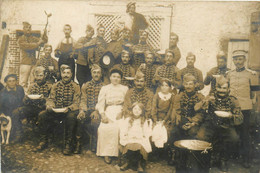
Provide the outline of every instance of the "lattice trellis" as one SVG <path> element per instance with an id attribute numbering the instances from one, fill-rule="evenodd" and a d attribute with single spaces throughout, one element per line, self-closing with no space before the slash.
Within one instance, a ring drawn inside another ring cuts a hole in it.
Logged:
<path id="1" fill-rule="evenodd" d="M 164 19 L 164 18 L 157 16 L 145 16 L 149 24 L 148 31 L 149 34 L 148 39 L 147 41 L 150 46 L 155 49 L 160 49 L 161 47 L 161 41 L 162 23 Z M 114 23 L 121 18 L 121 15 L 115 15 L 99 14 L 95 14 L 96 27 L 101 24 L 105 26 L 106 30 L 104 38 L 107 42 L 109 42 L 111 41 L 110 36 L 110 31 L 114 29 L 115 25 Z"/>
<path id="2" fill-rule="evenodd" d="M 105 38 L 106 42 L 110 42 L 111 41 L 110 34 L 113 29 L 114 29 L 115 25 L 115 21 L 119 20 L 122 17 L 119 15 L 108 15 L 96 14 L 95 17 L 97 27 L 101 24 L 106 28 L 105 33 L 104 40 Z"/>

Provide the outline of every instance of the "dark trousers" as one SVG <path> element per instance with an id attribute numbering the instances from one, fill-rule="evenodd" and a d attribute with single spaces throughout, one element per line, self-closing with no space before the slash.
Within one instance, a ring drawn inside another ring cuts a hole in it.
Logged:
<path id="1" fill-rule="evenodd" d="M 216 151 L 216 153 L 219 153 L 221 158 L 219 159 L 227 160 L 230 153 L 231 146 L 233 146 L 239 141 L 239 137 L 235 129 L 235 127 L 231 126 L 227 128 L 224 128 L 220 126 L 214 124 L 210 122 L 205 122 L 200 128 L 197 134 L 197 138 L 200 140 L 206 141 L 212 143 L 214 151 Z"/>
<path id="2" fill-rule="evenodd" d="M 82 137 L 87 133 L 89 135 L 90 139 L 90 149 L 92 150 L 96 150 L 97 144 L 97 131 L 100 124 L 100 119 L 96 120 L 90 118 L 91 111 L 90 113 L 89 110 L 86 114 L 86 118 L 82 120 L 77 119 L 76 133 L 76 137 L 82 140 Z"/>
<path id="3" fill-rule="evenodd" d="M 77 68 L 76 77 L 79 83 L 80 87 L 82 87 L 82 85 L 86 82 L 91 80 L 92 79 L 91 75 L 91 71 L 89 67 L 89 65 L 84 66 L 84 65 L 77 64 Z"/>
<path id="4" fill-rule="evenodd" d="M 75 127 L 76 123 L 76 118 L 78 114 L 79 111 L 70 111 L 66 113 L 61 113 L 49 112 L 46 110 L 45 110 L 41 112 L 40 111 L 38 119 L 39 122 L 39 126 L 42 133 L 42 136 L 43 140 L 47 140 L 48 138 L 48 136 L 52 130 L 56 126 L 55 121 L 57 123 L 61 121 L 64 121 L 65 125 L 65 142 L 71 144 L 73 137 L 73 131 Z"/>
<path id="5" fill-rule="evenodd" d="M 249 159 L 251 150 L 251 144 L 250 127 L 250 122 L 251 110 L 242 110 L 242 113 L 244 117 L 244 120 L 242 124 L 237 127 L 237 129 L 240 135 L 241 141 L 241 145 L 240 149 L 242 156 L 243 154 L 244 159 Z"/>

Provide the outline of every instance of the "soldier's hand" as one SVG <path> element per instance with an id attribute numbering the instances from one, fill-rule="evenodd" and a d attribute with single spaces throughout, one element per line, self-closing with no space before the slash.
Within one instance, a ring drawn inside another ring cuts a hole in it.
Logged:
<path id="1" fill-rule="evenodd" d="M 101 115 L 101 122 L 106 124 L 107 122 L 108 124 L 109 120 L 107 116 L 103 113 Z"/>
<path id="2" fill-rule="evenodd" d="M 77 119 L 82 120 L 85 118 L 85 114 L 84 111 L 80 111 L 78 115 L 77 114 Z"/>
<path id="3" fill-rule="evenodd" d="M 92 120 L 93 119 L 99 119 L 99 115 L 98 111 L 93 111 L 95 112 L 92 112 L 90 116 Z"/>
<path id="4" fill-rule="evenodd" d="M 65 113 L 69 112 L 69 108 L 67 107 L 66 106 L 64 113 Z"/>
<path id="5" fill-rule="evenodd" d="M 47 104 L 46 109 L 48 112 L 52 112 L 54 110 L 52 109 L 53 107 L 48 105 Z"/>
<path id="6" fill-rule="evenodd" d="M 179 124 L 181 121 L 181 116 L 176 116 L 176 122 L 175 120 L 176 125 L 180 125 Z"/>

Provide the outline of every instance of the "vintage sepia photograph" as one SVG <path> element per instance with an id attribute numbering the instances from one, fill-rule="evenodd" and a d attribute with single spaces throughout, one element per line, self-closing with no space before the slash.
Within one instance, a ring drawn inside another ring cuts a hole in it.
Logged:
<path id="1" fill-rule="evenodd" d="M 0 0 L 0 145 L 1 161 L 0 168 L 2 173 L 117 173 L 122 172 L 133 173 L 260 173 L 260 167 L 260 27 L 260 1 L 162 0 L 10 0 Z"/>

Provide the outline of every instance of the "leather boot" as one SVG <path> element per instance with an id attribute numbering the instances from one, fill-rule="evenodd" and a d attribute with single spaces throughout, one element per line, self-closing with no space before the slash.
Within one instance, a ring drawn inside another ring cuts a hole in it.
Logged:
<path id="1" fill-rule="evenodd" d="M 81 137 L 80 136 L 76 136 L 76 142 L 74 152 L 74 154 L 80 154 L 81 152 L 81 148 L 82 146 L 81 141 Z"/>
<path id="2" fill-rule="evenodd" d="M 137 171 L 139 173 L 143 173 L 144 171 L 144 169 L 142 165 L 142 160 L 141 158 L 138 162 L 138 166 Z"/>
<path id="3" fill-rule="evenodd" d="M 66 155 L 71 155 L 72 154 L 71 151 L 71 140 L 66 139 L 68 140 L 65 141 L 65 145 L 63 150 L 63 154 Z"/>
<path id="4" fill-rule="evenodd" d="M 173 149 L 169 149 L 167 155 L 168 153 L 168 165 L 172 165 L 171 166 L 175 164 L 175 158 L 174 160 L 175 156 L 175 150 Z"/>
<path id="5" fill-rule="evenodd" d="M 220 170 L 223 172 L 227 172 L 228 170 L 227 161 L 222 159 L 220 161 Z"/>
<path id="6" fill-rule="evenodd" d="M 35 152 L 39 151 L 43 151 L 44 149 L 48 148 L 48 139 L 46 135 L 45 134 L 42 138 L 42 142 L 40 142 L 38 146 L 34 149 L 32 150 Z"/>

